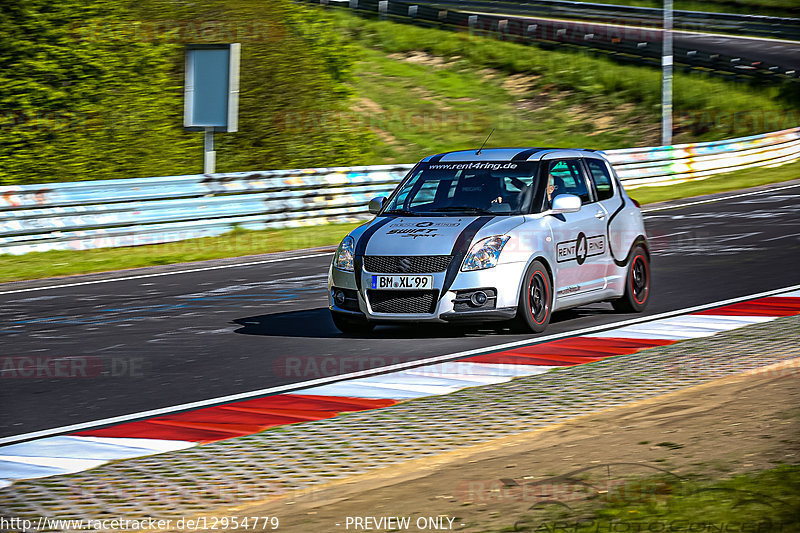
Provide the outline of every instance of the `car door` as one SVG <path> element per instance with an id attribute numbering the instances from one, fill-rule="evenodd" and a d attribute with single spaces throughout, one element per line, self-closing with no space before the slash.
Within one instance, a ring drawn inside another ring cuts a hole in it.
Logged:
<path id="1" fill-rule="evenodd" d="M 559 299 L 578 299 L 582 296 L 605 288 L 609 259 L 606 229 L 607 212 L 600 203 L 596 201 L 593 190 L 586 178 L 585 171 L 580 158 L 564 158 L 544 162 L 547 166 L 545 177 L 555 188 L 550 195 L 551 199 L 560 194 L 572 194 L 580 197 L 583 204 L 578 212 L 553 215 L 549 217 L 554 240 L 557 269 L 556 289 Z"/>
<path id="2" fill-rule="evenodd" d="M 612 221 L 624 204 L 620 193 L 613 177 L 613 172 L 608 162 L 600 158 L 585 157 L 583 161 L 587 171 L 587 176 L 592 187 L 594 196 L 597 202 L 606 213 L 605 226 L 605 232 L 607 240 L 608 268 L 606 275 L 609 284 L 615 271 L 613 258 L 615 252 L 619 257 L 623 257 L 627 251 L 623 249 L 624 236 L 618 231 L 614 231 Z"/>

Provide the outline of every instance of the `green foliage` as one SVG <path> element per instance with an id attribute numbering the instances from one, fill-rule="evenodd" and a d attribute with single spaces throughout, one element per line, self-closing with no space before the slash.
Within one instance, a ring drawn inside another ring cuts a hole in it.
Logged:
<path id="1" fill-rule="evenodd" d="M 182 131 L 183 45 L 198 42 L 242 42 L 239 133 L 217 134 L 217 168 L 220 172 L 375 163 L 393 159 L 413 161 L 419 153 L 473 144 L 490 124 L 477 120 L 468 128 L 415 132 L 376 128 L 355 117 L 356 97 L 372 99 L 391 113 L 453 109 L 458 116 L 495 117 L 513 125 L 495 136 L 506 145 L 540 141 L 524 131 L 547 135 L 545 144 L 576 144 L 586 139 L 607 145 L 635 144 L 643 125 L 657 122 L 659 107 L 659 72 L 653 68 L 620 65 L 582 52 L 538 48 L 465 34 L 362 19 L 348 13 L 306 6 L 287 0 L 199 0 L 191 2 L 164 0 L 6 0 L 0 3 L 0 185 L 8 184 L 188 174 L 202 171 L 202 134 Z M 717 139 L 794 126 L 800 105 L 796 88 L 740 85 L 701 76 L 678 74 L 675 81 L 676 125 L 690 124 L 692 131 L 678 136 L 678 142 Z M 446 59 L 451 64 L 434 74 L 386 58 L 385 54 L 421 51 Z M 563 119 L 576 103 L 607 113 L 620 106 L 614 120 L 630 123 L 601 131 L 585 117 Z M 512 73 L 536 78 L 530 94 L 512 98 L 500 85 Z M 545 92 L 559 97 L 559 105 L 538 101 L 518 112 L 520 98 L 532 101 Z M 500 72 L 489 81 L 480 72 L 488 68 Z M 430 96 L 418 98 L 417 90 L 427 91 Z M 204 32 L 209 23 L 220 31 Z"/>
<path id="2" fill-rule="evenodd" d="M 334 27 L 326 13 L 284 0 L 276 2 L 261 2 L 246 0 L 212 2 L 206 1 L 210 5 L 219 6 L 219 15 L 225 20 L 241 23 L 250 20 L 263 20 L 267 29 L 267 39 L 243 43 L 240 103 L 240 133 L 218 135 L 218 171 L 239 171 L 248 169 L 293 168 L 359 164 L 375 139 L 367 129 L 337 119 L 349 108 L 355 49 Z"/>
<path id="3" fill-rule="evenodd" d="M 596 497 L 582 501 L 568 501 L 569 509 L 553 506 L 533 506 L 514 522 L 513 531 L 533 533 L 568 531 L 572 533 L 597 533 L 601 531 L 643 532 L 648 531 L 691 532 L 776 532 L 787 533 L 800 531 L 798 518 L 800 467 L 796 465 L 779 465 L 768 470 L 737 475 L 727 479 L 681 479 L 671 475 L 648 477 L 632 477 L 614 485 Z M 510 527 L 501 531 L 511 531 Z"/>
<path id="4" fill-rule="evenodd" d="M 104 40 L 98 43 L 82 34 L 82 29 L 111 20 L 121 14 L 120 8 L 96 2 L 85 3 L 80 0 L 49 2 L 42 0 L 9 0 L 0 4 L 0 107 L 2 114 L 0 133 L 0 184 L 44 181 L 126 177 L 160 170 L 160 162 L 167 160 L 178 173 L 189 169 L 184 153 L 188 140 L 173 123 L 180 120 L 180 88 L 163 56 L 179 51 L 175 45 Z M 147 129 L 146 136 L 137 131 L 141 122 Z"/>
<path id="5" fill-rule="evenodd" d="M 235 31 L 209 38 L 198 29 L 212 20 L 232 28 L 253 28 L 252 20 L 264 22 L 266 34 L 246 33 L 243 39 L 239 134 L 218 134 L 218 171 L 227 171 L 357 163 L 373 139 L 366 130 L 319 120 L 346 108 L 353 61 L 351 51 L 325 15 L 285 0 L 267 2 L 202 0 L 191 5 L 163 0 L 128 1 L 124 0 L 4 0 L 0 8 L 0 184 L 153 176 L 195 173 L 202 171 L 202 135 L 182 131 L 183 81 L 183 45 L 192 42 L 231 42 L 242 35 Z M 317 125 L 309 130 L 299 123 L 299 117 L 310 117 Z"/>
<path id="6" fill-rule="evenodd" d="M 669 497 L 649 499 L 643 503 L 619 501 L 598 511 L 596 518 L 597 522 L 610 524 L 622 522 L 682 524 L 689 530 L 702 528 L 708 531 L 727 525 L 727 529 L 793 532 L 800 531 L 797 509 L 800 504 L 797 488 L 800 481 L 800 468 L 796 465 L 781 465 L 772 469 L 752 474 L 742 474 L 726 480 L 711 482 L 688 483 Z M 578 529 L 578 533 L 595 528 Z"/>
<path id="7" fill-rule="evenodd" d="M 438 57 L 415 55 L 411 62 L 388 57 L 380 52 L 364 50 L 359 64 L 357 80 L 354 85 L 361 99 L 352 115 L 375 129 L 383 142 L 368 162 L 377 164 L 412 162 L 432 153 L 463 149 L 476 148 L 482 144 L 490 131 L 495 129 L 487 146 L 579 146 L 589 148 L 603 148 L 641 144 L 658 144 L 652 135 L 657 123 L 648 128 L 637 126 L 630 118 L 614 109 L 607 99 L 599 96 L 591 107 L 568 98 L 546 97 L 531 98 L 526 92 L 525 85 L 536 80 L 524 75 L 514 78 L 500 72 L 486 72 L 455 62 L 445 63 Z M 513 84 L 513 93 L 507 88 Z"/>
<path id="8" fill-rule="evenodd" d="M 535 93 L 555 90 L 569 94 L 576 101 L 589 101 L 599 97 L 612 104 L 635 103 L 639 117 L 659 118 L 661 99 L 661 75 L 659 70 L 648 66 L 624 65 L 582 50 L 558 49 L 547 50 L 534 46 L 444 30 L 425 28 L 389 21 L 366 20 L 342 10 L 333 12 L 339 27 L 364 47 L 390 54 L 416 52 L 425 52 L 452 62 L 459 62 L 471 69 L 492 68 L 507 74 L 523 74 L 539 77 L 531 89 L 532 97 Z M 679 138 L 679 142 L 713 140 L 757 133 L 796 126 L 800 117 L 800 92 L 796 83 L 761 86 L 754 83 L 734 82 L 699 74 L 677 71 L 675 75 L 673 103 L 677 126 L 692 130 L 692 138 Z"/>

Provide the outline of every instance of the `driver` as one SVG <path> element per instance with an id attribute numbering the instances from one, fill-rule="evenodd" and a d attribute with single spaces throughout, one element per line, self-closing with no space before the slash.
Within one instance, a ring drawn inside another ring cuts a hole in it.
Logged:
<path id="1" fill-rule="evenodd" d="M 556 184 L 556 179 L 552 173 L 548 173 L 548 183 L 546 191 L 547 195 L 548 204 L 552 206 L 552 201 L 555 191 L 559 188 Z"/>

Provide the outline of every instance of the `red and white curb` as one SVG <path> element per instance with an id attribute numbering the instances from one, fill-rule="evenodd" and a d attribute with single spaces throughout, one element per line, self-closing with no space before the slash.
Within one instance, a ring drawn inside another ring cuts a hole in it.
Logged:
<path id="1" fill-rule="evenodd" d="M 269 396 L 252 398 L 155 416 L 99 427 L 103 423 L 64 435 L 48 436 L 0 447 L 0 488 L 16 480 L 38 478 L 87 470 L 111 461 L 179 450 L 197 445 L 256 433 L 275 426 L 335 417 L 340 413 L 387 407 L 404 400 L 448 393 L 475 386 L 506 382 L 517 377 L 539 374 L 555 367 L 572 366 L 696 338 L 705 337 L 749 325 L 800 314 L 800 290 L 795 286 L 761 295 L 708 305 L 671 313 L 667 316 L 625 321 L 620 324 L 591 328 L 583 334 L 541 342 L 534 340 L 495 347 L 450 362 L 445 355 L 435 358 L 442 361 L 381 374 L 356 373 L 364 376 Z"/>

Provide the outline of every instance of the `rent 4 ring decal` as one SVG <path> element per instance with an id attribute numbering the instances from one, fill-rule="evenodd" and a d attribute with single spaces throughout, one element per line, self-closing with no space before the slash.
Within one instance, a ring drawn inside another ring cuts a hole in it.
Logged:
<path id="1" fill-rule="evenodd" d="M 602 255 L 605 251 L 605 237 L 602 235 L 592 236 L 587 238 L 584 233 L 579 233 L 575 240 L 561 242 L 557 244 L 557 262 L 564 262 L 572 260 L 576 260 L 579 265 L 583 264 L 587 257 Z"/>

